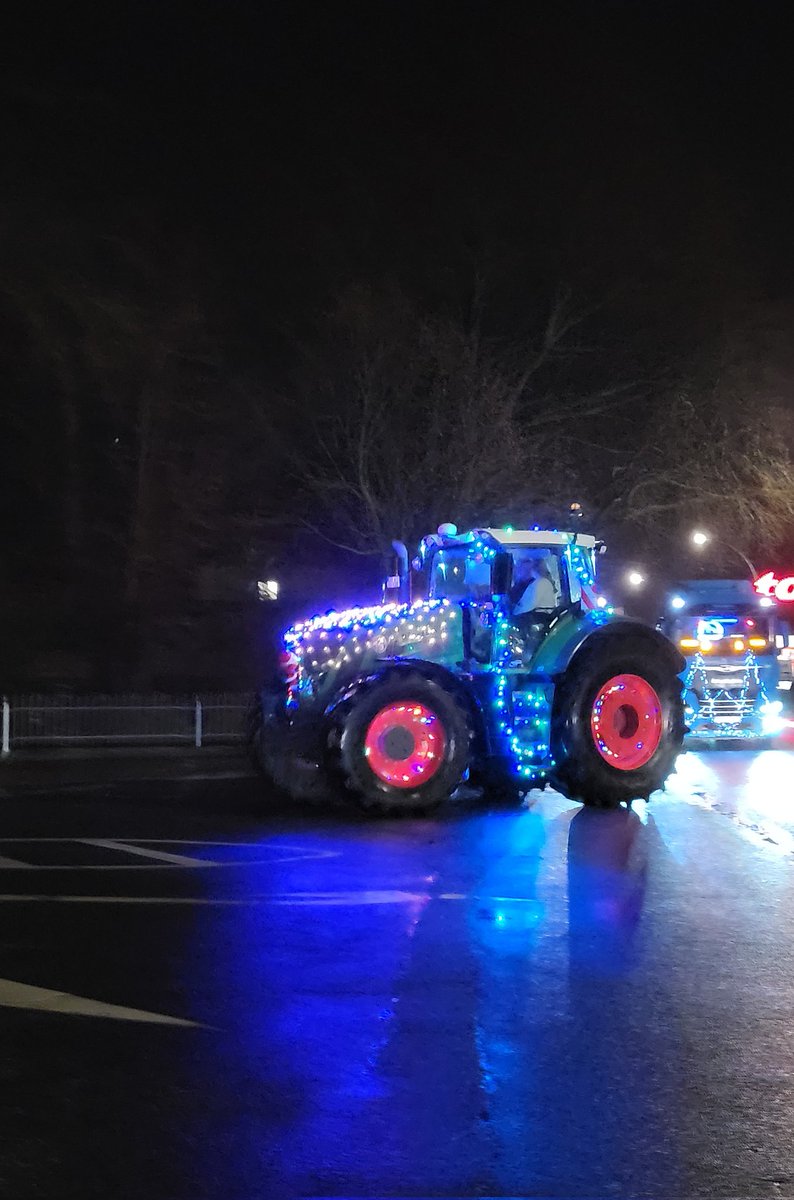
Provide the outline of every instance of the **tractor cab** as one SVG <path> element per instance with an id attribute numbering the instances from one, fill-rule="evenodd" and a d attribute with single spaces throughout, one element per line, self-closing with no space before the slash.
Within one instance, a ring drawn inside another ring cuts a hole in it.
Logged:
<path id="1" fill-rule="evenodd" d="M 442 525 L 437 533 L 423 539 L 413 567 L 426 572 L 428 596 L 472 603 L 492 603 L 508 596 L 518 586 L 528 564 L 535 564 L 537 573 L 552 585 L 544 607 L 550 610 L 563 609 L 584 600 L 587 608 L 594 607 L 595 555 L 598 544 L 593 536 L 553 531 L 482 528 L 459 535 L 454 525 Z"/>
<path id="2" fill-rule="evenodd" d="M 475 670 L 505 659 L 505 644 L 511 661 L 528 665 L 541 641 L 563 614 L 598 606 L 594 592 L 596 539 L 589 535 L 577 535 L 555 531 L 482 528 L 459 535 L 454 526 L 446 525 L 422 541 L 414 566 L 425 574 L 427 596 L 431 600 L 442 600 L 462 606 L 465 656 Z"/>

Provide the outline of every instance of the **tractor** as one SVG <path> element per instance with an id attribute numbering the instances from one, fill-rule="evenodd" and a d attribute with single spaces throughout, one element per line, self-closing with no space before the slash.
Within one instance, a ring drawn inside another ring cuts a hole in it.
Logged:
<path id="1" fill-rule="evenodd" d="M 255 762 L 278 787 L 306 801 L 342 792 L 367 811 L 386 814 L 427 813 L 467 782 L 488 794 L 519 798 L 547 784 L 584 805 L 610 807 L 652 795 L 671 773 L 685 733 L 680 675 L 685 666 L 680 652 L 661 633 L 614 611 L 595 591 L 597 554 L 604 547 L 591 535 L 555 531 L 482 528 L 459 534 L 454 525 L 444 525 L 423 540 L 412 564 L 424 582 L 418 598 L 404 549 L 392 580 L 398 598 L 379 605 L 323 614 L 294 625 L 284 634 L 279 687 L 261 691 L 249 716 L 248 741 Z"/>

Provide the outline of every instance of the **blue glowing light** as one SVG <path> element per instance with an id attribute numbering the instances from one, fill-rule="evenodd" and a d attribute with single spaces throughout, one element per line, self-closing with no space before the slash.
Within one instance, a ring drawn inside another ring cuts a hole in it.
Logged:
<path id="1" fill-rule="evenodd" d="M 726 689 L 715 686 L 710 682 L 705 658 L 700 651 L 694 656 L 684 679 L 684 693 L 698 696 L 698 708 L 687 702 L 686 716 L 692 733 L 696 734 L 704 727 L 718 731 L 722 736 L 739 737 L 757 735 L 759 723 L 763 733 L 768 736 L 780 731 L 779 711 L 773 708 L 779 701 L 770 701 L 761 677 L 757 660 L 753 652 L 749 649 L 744 657 L 742 682 L 739 688 Z"/>

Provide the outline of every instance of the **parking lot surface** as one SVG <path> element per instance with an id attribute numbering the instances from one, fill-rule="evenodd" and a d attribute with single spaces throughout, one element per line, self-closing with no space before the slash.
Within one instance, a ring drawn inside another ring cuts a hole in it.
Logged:
<path id="1" fill-rule="evenodd" d="M 262 1197 L 793 1196 L 794 1171 L 794 751 L 684 754 L 666 793 L 629 811 L 586 811 L 551 792 L 533 794 L 522 808 L 504 808 L 472 794 L 427 820 L 369 821 L 343 809 L 325 812 L 289 805 L 234 768 L 117 782 L 102 775 L 63 788 L 56 780 L 1 776 L 0 865 L 0 1197 L 251 1199 Z"/>

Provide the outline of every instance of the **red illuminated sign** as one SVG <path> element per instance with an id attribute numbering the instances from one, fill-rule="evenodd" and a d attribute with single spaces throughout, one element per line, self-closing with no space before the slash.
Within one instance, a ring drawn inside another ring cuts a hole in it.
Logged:
<path id="1" fill-rule="evenodd" d="M 794 602 L 794 573 L 779 578 L 774 571 L 768 571 L 754 581 L 754 588 L 762 596 L 772 598 L 782 602 Z"/>

